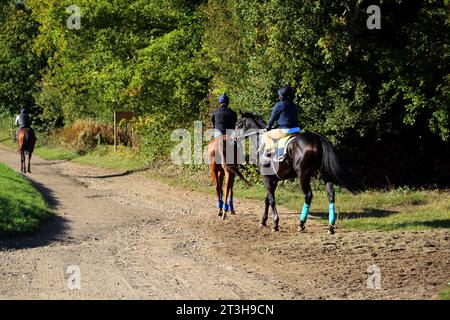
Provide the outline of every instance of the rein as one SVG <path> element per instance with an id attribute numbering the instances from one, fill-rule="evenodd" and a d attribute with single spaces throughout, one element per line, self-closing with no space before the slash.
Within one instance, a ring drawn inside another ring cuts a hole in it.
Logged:
<path id="1" fill-rule="evenodd" d="M 240 140 L 244 138 L 250 137 L 254 135 L 263 134 L 268 131 L 261 129 L 259 130 L 251 133 L 240 135 L 242 136 L 235 136 L 236 141 L 237 140 Z"/>

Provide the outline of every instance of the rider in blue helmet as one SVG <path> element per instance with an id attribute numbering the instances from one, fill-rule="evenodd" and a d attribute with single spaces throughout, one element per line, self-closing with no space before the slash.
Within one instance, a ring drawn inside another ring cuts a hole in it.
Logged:
<path id="1" fill-rule="evenodd" d="M 212 114 L 211 120 L 213 125 L 216 130 L 216 137 L 226 134 L 227 130 L 234 130 L 237 122 L 237 115 L 235 111 L 229 108 L 230 100 L 227 94 L 225 93 L 219 97 L 219 106 Z"/>

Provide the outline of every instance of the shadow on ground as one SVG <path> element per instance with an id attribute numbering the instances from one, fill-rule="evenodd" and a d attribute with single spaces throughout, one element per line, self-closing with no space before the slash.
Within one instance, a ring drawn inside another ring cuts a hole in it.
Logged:
<path id="1" fill-rule="evenodd" d="M 144 172 L 150 169 L 150 167 L 145 167 L 143 168 L 137 169 L 125 171 L 126 172 L 120 173 L 107 175 L 95 176 L 78 176 L 78 178 L 82 178 L 101 179 L 106 179 L 110 178 L 123 177 L 131 175 L 137 173 Z"/>
<path id="2" fill-rule="evenodd" d="M 381 218 L 388 217 L 394 215 L 398 213 L 398 211 L 387 210 L 383 210 L 371 208 L 365 208 L 361 211 L 357 212 L 338 212 L 338 220 L 346 220 L 364 218 Z M 312 212 L 308 215 L 313 218 L 319 218 L 328 219 L 328 212 Z M 287 215 L 299 215 L 299 213 L 284 213 Z"/>
<path id="3" fill-rule="evenodd" d="M 39 229 L 34 233 L 24 236 L 19 236 L 7 239 L 0 239 L 0 250 L 9 249 L 17 250 L 47 246 L 55 242 L 59 242 L 64 240 L 64 236 L 68 228 L 69 221 L 63 217 L 55 215 L 53 215 L 41 222 Z M 54 210 L 59 206 L 59 202 L 53 190 L 34 180 L 28 177 L 26 177 L 35 188 L 40 192 L 47 203 L 50 209 Z"/>

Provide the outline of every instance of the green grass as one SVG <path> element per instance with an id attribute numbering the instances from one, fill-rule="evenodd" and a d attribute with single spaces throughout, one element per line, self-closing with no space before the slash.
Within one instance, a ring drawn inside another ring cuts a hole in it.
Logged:
<path id="1" fill-rule="evenodd" d="M 449 300 L 450 302 L 450 281 L 449 284 L 448 284 L 446 289 L 442 290 L 439 294 L 440 299 L 445 300 Z"/>
<path id="2" fill-rule="evenodd" d="M 75 159 L 80 156 L 75 152 L 67 149 L 66 149 L 58 147 L 38 146 L 35 149 L 35 154 L 40 157 L 46 160 L 52 161 L 57 160 L 71 160 Z"/>
<path id="3" fill-rule="evenodd" d="M 143 162 L 141 160 L 137 159 L 136 155 L 131 152 L 129 148 L 123 147 L 118 147 L 117 151 L 114 151 L 113 147 L 109 146 L 100 146 L 93 151 L 83 156 L 78 157 L 72 160 L 77 163 L 96 166 L 108 169 L 121 170 L 132 170 L 140 168 L 143 166 Z"/>
<path id="4" fill-rule="evenodd" d="M 51 214 L 42 196 L 24 177 L 0 163 L 0 194 L 0 238 L 9 237 L 21 235 L 35 231 L 39 226 L 40 221 L 50 216 Z"/>

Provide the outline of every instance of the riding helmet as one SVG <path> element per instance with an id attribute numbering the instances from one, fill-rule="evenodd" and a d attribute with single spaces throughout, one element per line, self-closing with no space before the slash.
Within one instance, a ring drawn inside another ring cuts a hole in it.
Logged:
<path id="1" fill-rule="evenodd" d="M 229 105 L 230 100 L 227 94 L 228 93 L 225 93 L 219 97 L 219 104 L 224 104 Z"/>
<path id="2" fill-rule="evenodd" d="M 288 100 L 288 101 L 292 99 L 293 97 L 293 90 L 290 85 L 288 85 L 278 90 L 278 95 L 284 100 Z"/>

